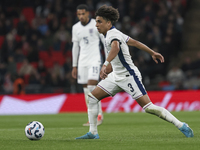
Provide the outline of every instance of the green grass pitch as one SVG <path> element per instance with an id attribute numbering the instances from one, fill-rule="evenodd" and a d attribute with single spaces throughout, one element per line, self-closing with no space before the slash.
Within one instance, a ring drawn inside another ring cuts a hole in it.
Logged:
<path id="1" fill-rule="evenodd" d="M 200 149 L 200 111 L 196 111 L 192 112 L 172 112 L 179 120 L 187 122 L 194 132 L 194 138 L 186 138 L 175 126 L 152 115 L 144 113 L 109 113 L 111 114 L 104 113 L 104 121 L 102 125 L 98 126 L 98 128 L 100 139 L 96 140 L 75 140 L 75 138 L 88 132 L 89 127 L 84 127 L 81 125 L 87 121 L 87 113 L 69 113 L 53 115 L 32 115 L 10 116 L 0 116 L 0 150 L 196 150 Z M 27 139 L 24 131 L 26 124 L 31 121 L 39 121 L 45 126 L 45 135 L 40 141 L 32 141 Z"/>

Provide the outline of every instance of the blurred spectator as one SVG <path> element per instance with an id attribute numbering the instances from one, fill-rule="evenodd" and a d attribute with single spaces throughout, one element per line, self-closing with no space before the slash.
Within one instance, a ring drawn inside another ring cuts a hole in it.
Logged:
<path id="1" fill-rule="evenodd" d="M 36 7 L 36 15 L 39 16 L 43 17 L 47 17 L 51 11 L 52 7 L 52 2 L 51 1 L 47 1 L 45 5 L 44 6 L 38 5 L 40 6 Z"/>
<path id="2" fill-rule="evenodd" d="M 194 70 L 199 70 L 200 72 L 200 52 L 197 52 L 196 56 L 197 56 L 196 60 L 192 63 Z"/>
<path id="3" fill-rule="evenodd" d="M 28 29 L 28 25 L 29 27 L 27 20 L 26 20 L 24 15 L 21 13 L 19 19 L 19 21 L 17 25 L 17 34 L 21 36 L 25 34 L 26 33 L 26 29 Z"/>
<path id="4" fill-rule="evenodd" d="M 175 86 L 176 89 L 182 89 L 183 87 L 183 85 L 182 85 L 185 78 L 184 72 L 177 66 L 175 65 L 168 71 L 167 75 L 167 79 L 171 84 Z"/>
<path id="5" fill-rule="evenodd" d="M 0 35 L 5 35 L 6 33 L 5 26 L 1 20 L 0 21 Z"/>
<path id="6" fill-rule="evenodd" d="M 14 90 L 13 88 L 13 94 L 21 95 L 25 94 L 25 87 L 24 80 L 20 77 L 17 75 L 14 77 L 14 82 L 13 86 Z"/>
<path id="7" fill-rule="evenodd" d="M 12 30 L 13 26 L 12 19 L 8 18 L 7 18 L 5 22 L 5 34 L 6 34 L 10 31 Z"/>
<path id="8" fill-rule="evenodd" d="M 36 35 L 36 37 L 42 37 L 42 35 L 38 29 L 38 24 L 36 19 L 33 19 L 31 23 L 31 26 L 28 30 L 26 34 L 27 36 L 27 40 L 30 41 L 32 40 L 32 35 Z"/>
<path id="9" fill-rule="evenodd" d="M 49 29 L 46 33 L 44 38 L 43 41 L 44 46 L 45 50 L 48 50 L 53 46 L 54 36 Z"/>
<path id="10" fill-rule="evenodd" d="M 107 0 L 101 0 L 97 3 L 96 8 L 97 9 L 99 8 L 103 5 L 111 6 L 112 4 Z"/>
<path id="11" fill-rule="evenodd" d="M 183 29 L 182 28 L 184 21 L 184 20 L 181 15 L 181 14 L 177 12 L 176 15 L 176 29 L 178 32 L 182 32 Z"/>
<path id="12" fill-rule="evenodd" d="M 71 84 L 71 80 L 73 80 L 73 78 L 72 78 L 70 73 L 66 73 L 64 77 L 64 80 L 62 82 L 63 87 L 66 88 L 67 88 L 67 92 L 70 92 Z"/>
<path id="13" fill-rule="evenodd" d="M 14 59 L 16 63 L 20 62 L 24 62 L 22 61 L 26 58 L 24 54 L 23 53 L 21 48 L 17 48 L 19 49 L 16 49 L 16 51 L 14 55 Z"/>
<path id="14" fill-rule="evenodd" d="M 161 37 L 162 36 L 160 30 L 158 26 L 153 26 L 153 36 L 155 40 L 155 43 L 156 45 L 160 45 L 161 44 L 161 40 L 162 38 Z M 154 43 L 154 41 L 151 42 L 153 44 Z M 154 45 L 153 45 L 154 46 Z"/>
<path id="15" fill-rule="evenodd" d="M 46 18 L 38 18 L 39 23 L 38 28 L 38 29 L 42 35 L 46 35 L 44 34 L 46 33 L 48 29 L 48 25 L 46 23 Z"/>
<path id="16" fill-rule="evenodd" d="M 4 77 L 6 73 L 7 72 L 5 63 L 1 62 L 0 63 L 0 84 L 2 85 L 4 82 Z"/>
<path id="17" fill-rule="evenodd" d="M 53 33 L 55 33 L 59 28 L 59 21 L 55 14 L 51 14 L 50 19 L 49 17 L 50 21 L 48 23 L 48 29 Z"/>
<path id="18" fill-rule="evenodd" d="M 120 18 L 119 18 L 121 22 L 121 20 L 125 15 L 127 15 L 127 12 L 128 8 L 127 10 L 128 6 L 127 7 L 128 3 L 126 1 L 122 0 L 117 0 L 116 5 L 116 9 L 117 7 L 120 14 Z"/>
<path id="19" fill-rule="evenodd" d="M 38 63 L 37 71 L 40 75 L 41 76 L 43 77 L 46 76 L 47 72 L 46 67 L 45 68 L 43 60 L 40 59 Z"/>
<path id="20" fill-rule="evenodd" d="M 60 78 L 59 79 L 59 75 L 58 77 L 57 74 L 53 71 L 50 73 L 49 80 L 47 81 L 48 85 L 49 85 L 53 87 L 61 87 L 62 86 L 62 82 Z"/>
<path id="21" fill-rule="evenodd" d="M 58 78 L 63 80 L 64 78 L 64 69 L 63 68 L 58 62 L 54 62 L 53 66 L 52 71 L 54 74 L 54 75 L 58 77 Z M 54 79 L 54 76 L 53 77 Z"/>
<path id="22" fill-rule="evenodd" d="M 71 65 L 72 67 L 71 63 L 71 59 L 67 58 L 65 60 L 65 64 L 64 62 L 63 67 L 65 74 L 68 73 L 72 74 L 71 73 Z"/>
<path id="23" fill-rule="evenodd" d="M 200 88 L 200 78 L 197 76 L 193 76 L 193 77 L 186 80 L 185 81 L 183 84 L 184 88 L 184 89 L 189 90 L 195 90 Z"/>
<path id="24" fill-rule="evenodd" d="M 35 71 L 34 73 L 30 74 L 28 81 L 29 84 L 40 84 L 40 78 L 39 74 Z"/>
<path id="25" fill-rule="evenodd" d="M 61 43 L 62 43 L 59 39 L 55 38 L 53 40 L 53 50 L 58 51 L 62 50 L 61 49 Z"/>
<path id="26" fill-rule="evenodd" d="M 13 92 L 13 83 L 11 77 L 11 73 L 7 73 L 4 78 L 4 80 L 3 87 L 6 94 L 12 94 Z"/>
<path id="27" fill-rule="evenodd" d="M 37 44 L 38 37 L 37 34 L 35 34 L 35 33 L 31 35 L 31 38 L 29 42 L 29 45 L 34 46 L 38 45 Z"/>
<path id="28" fill-rule="evenodd" d="M 62 7 L 61 0 L 57 0 L 55 1 L 54 2 L 54 12 L 59 19 L 60 20 L 63 16 L 63 7 L 62 9 L 61 5 Z"/>
<path id="29" fill-rule="evenodd" d="M 37 44 L 37 50 L 40 51 L 45 51 L 46 50 L 42 39 L 40 39 L 42 38 L 38 39 Z"/>
<path id="30" fill-rule="evenodd" d="M 36 71 L 32 65 L 31 65 L 27 59 L 24 59 L 21 67 L 19 71 L 19 75 L 21 76 L 34 74 L 35 70 Z"/>
<path id="31" fill-rule="evenodd" d="M 95 10 L 93 0 L 86 0 L 86 4 L 88 7 L 90 12 L 96 11 Z"/>
<path id="32" fill-rule="evenodd" d="M 38 54 L 38 49 L 37 51 L 36 46 L 30 46 L 27 53 L 27 58 L 30 63 L 33 62 L 38 62 L 39 59 Z"/>
<path id="33" fill-rule="evenodd" d="M 16 42 L 12 33 L 8 33 L 6 36 L 5 40 L 2 46 L 1 53 L 3 61 L 3 62 L 7 62 L 8 56 L 13 55 L 14 55 L 16 47 Z"/>
<path id="34" fill-rule="evenodd" d="M 66 23 L 65 28 L 70 34 L 71 37 L 72 33 L 70 32 L 72 32 L 71 28 L 73 24 L 73 22 L 72 24 L 73 20 L 71 16 L 68 16 L 67 19 Z"/>
<path id="35" fill-rule="evenodd" d="M 55 34 L 55 40 L 57 41 L 58 40 L 62 42 L 70 41 L 70 37 L 71 37 L 69 33 L 69 32 L 66 31 L 64 25 L 62 24 L 59 29 Z"/>
<path id="36" fill-rule="evenodd" d="M 185 73 L 187 78 L 190 78 L 191 77 L 193 73 L 192 74 L 193 65 L 190 57 L 186 57 L 184 60 L 184 62 L 182 64 L 181 68 L 184 72 Z"/>
<path id="37" fill-rule="evenodd" d="M 170 36 L 166 36 L 165 38 L 164 36 L 164 41 L 163 42 L 160 46 L 160 48 L 159 48 L 161 53 L 165 58 L 165 63 L 169 64 L 170 55 L 171 57 L 172 53 L 171 52 L 175 51 L 175 50 L 172 43 L 171 42 L 171 37 Z"/>
<path id="38" fill-rule="evenodd" d="M 13 75 L 17 73 L 17 65 L 15 61 L 13 56 L 9 56 L 8 58 L 7 71 L 8 73 L 13 74 Z"/>
<path id="39" fill-rule="evenodd" d="M 152 10 L 152 6 L 150 3 L 146 5 L 142 14 L 142 18 L 145 18 L 146 21 L 149 22 L 153 21 L 154 17 L 154 12 Z"/>
<path id="40" fill-rule="evenodd" d="M 64 5 L 65 9 L 70 11 L 73 12 L 76 10 L 77 4 L 73 2 L 75 1 L 71 0 L 66 0 L 65 2 L 64 0 Z M 82 2 L 81 1 L 81 3 L 82 3 Z"/>

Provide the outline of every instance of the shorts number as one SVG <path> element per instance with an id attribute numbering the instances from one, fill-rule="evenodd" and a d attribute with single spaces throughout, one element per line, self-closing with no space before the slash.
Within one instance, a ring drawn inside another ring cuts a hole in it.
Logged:
<path id="1" fill-rule="evenodd" d="M 128 87 L 129 87 L 131 92 L 135 91 L 134 90 L 131 83 L 128 83 Z"/>
<path id="2" fill-rule="evenodd" d="M 93 73 L 98 73 L 98 67 L 93 67 Z"/>

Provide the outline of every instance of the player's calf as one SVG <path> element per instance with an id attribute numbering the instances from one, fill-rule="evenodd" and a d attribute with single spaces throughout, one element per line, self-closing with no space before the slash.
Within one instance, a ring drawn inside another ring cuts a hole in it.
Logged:
<path id="1" fill-rule="evenodd" d="M 96 99 L 90 92 L 88 95 L 89 104 L 88 107 L 88 115 L 90 126 L 90 132 L 95 135 L 96 133 L 97 135 L 97 124 L 98 108 L 98 101 L 99 103 L 98 99 Z"/>
<path id="2" fill-rule="evenodd" d="M 162 119 L 174 124 L 177 128 L 181 128 L 183 125 L 183 123 L 181 122 L 169 112 L 169 111 L 162 107 L 154 105 L 152 102 L 149 103 L 142 108 L 146 111 L 145 112 L 156 115 L 157 116 L 161 118 L 162 118 Z"/>

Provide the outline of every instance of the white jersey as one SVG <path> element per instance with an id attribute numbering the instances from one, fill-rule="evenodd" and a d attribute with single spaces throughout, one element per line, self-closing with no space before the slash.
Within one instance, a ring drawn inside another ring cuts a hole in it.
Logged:
<path id="1" fill-rule="evenodd" d="M 93 64 L 101 63 L 100 45 L 100 35 L 95 25 L 96 25 L 96 23 L 95 19 L 90 19 L 90 20 L 86 26 L 82 25 L 80 21 L 74 25 L 73 24 L 72 31 L 72 42 L 78 42 L 79 44 L 80 51 L 79 53 L 78 66 L 89 66 Z M 75 61 L 77 60 L 72 60 Z"/>
<path id="2" fill-rule="evenodd" d="M 129 49 L 127 43 L 130 37 L 124 34 L 118 30 L 113 26 L 107 33 L 105 39 L 105 46 L 107 53 L 109 53 L 111 49 L 111 45 L 112 41 L 116 40 L 119 41 L 120 45 L 120 50 L 117 56 L 110 62 L 112 66 L 113 70 L 112 74 L 113 74 L 115 81 L 119 81 L 123 79 L 124 79 L 125 76 L 130 75 L 137 76 L 141 77 L 141 75 L 138 69 L 134 64 L 131 58 L 131 56 L 129 52 Z"/>

